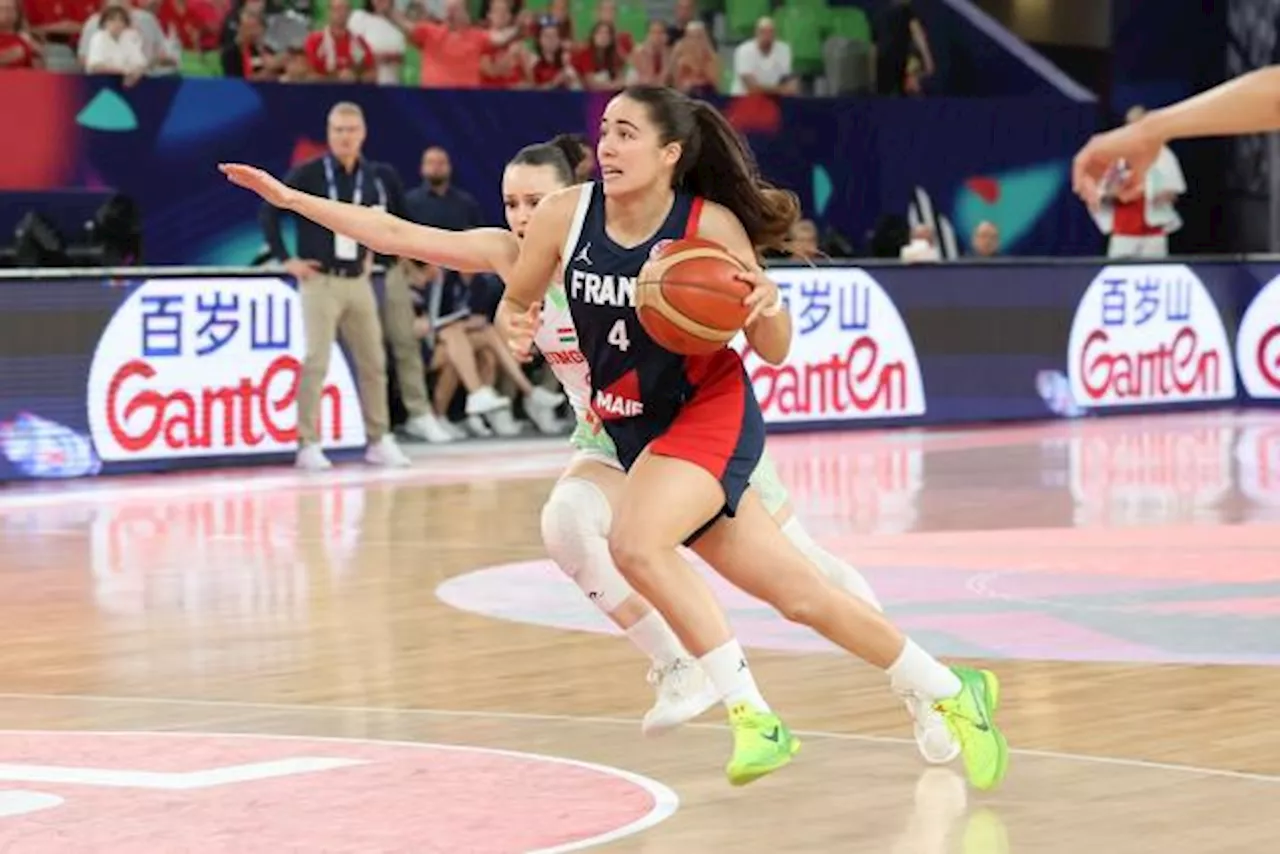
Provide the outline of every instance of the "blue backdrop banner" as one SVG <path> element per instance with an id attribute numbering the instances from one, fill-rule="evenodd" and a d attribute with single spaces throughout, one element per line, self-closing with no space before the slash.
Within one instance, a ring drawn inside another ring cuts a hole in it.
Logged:
<path id="1" fill-rule="evenodd" d="M 793 352 L 784 366 L 770 367 L 748 352 L 745 359 L 768 423 L 778 431 L 1084 417 L 1123 412 L 1280 403 L 1280 265 L 1218 264 L 871 267 L 775 267 L 795 323 Z M 267 272 L 196 273 L 173 270 L 127 278 L 0 278 L 0 479 L 64 477 L 288 459 L 296 443 L 295 395 L 303 347 L 300 306 L 291 282 Z M 323 392 L 321 431 L 325 448 L 354 450 L 366 444 L 350 363 L 336 344 Z"/>
<path id="2" fill-rule="evenodd" d="M 127 90 L 111 79 L 12 71 L 5 81 L 6 109 L 24 119 L 6 128 L 6 144 L 14 154 L 0 162 L 0 190 L 117 189 L 138 201 L 145 217 L 145 260 L 152 264 L 248 264 L 262 244 L 253 197 L 228 185 L 215 168 L 217 161 L 245 161 L 279 173 L 323 151 L 326 113 L 337 100 L 352 99 L 364 108 L 369 128 L 367 156 L 393 165 L 408 184 L 415 184 L 421 152 L 429 144 L 441 144 L 452 153 L 457 183 L 478 198 L 491 222 L 501 221 L 498 179 L 507 160 L 519 147 L 564 132 L 592 132 L 606 99 L 584 93 L 466 92 L 378 87 L 259 84 L 224 79 L 147 80 Z M 1069 158 L 1095 128 L 1095 107 L 1046 96 L 1041 98 L 852 100 L 747 98 L 721 102 L 726 114 L 747 136 L 767 177 L 798 192 L 809 215 L 849 237 L 858 247 L 883 213 L 905 214 L 918 188 L 930 197 L 935 214 L 950 218 L 964 244 L 976 223 L 989 218 L 1001 228 L 1006 251 L 1023 255 L 1091 254 L 1102 244 L 1084 208 L 1069 194 Z"/>

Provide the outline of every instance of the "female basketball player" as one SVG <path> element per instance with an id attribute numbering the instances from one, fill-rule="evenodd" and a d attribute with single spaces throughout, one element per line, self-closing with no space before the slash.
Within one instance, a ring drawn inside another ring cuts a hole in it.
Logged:
<path id="1" fill-rule="evenodd" d="M 781 246 L 799 211 L 793 196 L 766 186 L 756 174 L 744 144 L 715 108 L 661 87 L 630 87 L 610 101 L 603 118 L 597 155 L 603 182 L 551 194 L 535 210 L 507 282 L 499 324 L 515 335 L 509 313 L 530 313 L 545 297 L 552 278 L 563 268 L 568 302 L 591 375 L 594 408 L 628 472 L 609 534 L 610 553 L 625 579 L 662 613 L 687 650 L 696 655 L 728 706 L 736 747 L 728 769 L 731 782 L 747 782 L 786 764 L 797 746 L 781 721 L 766 705 L 708 587 L 675 550 L 684 542 L 735 585 L 893 675 L 894 680 L 931 699 L 960 744 L 971 782 L 980 789 L 997 785 L 1007 767 L 1007 744 L 992 722 L 998 688 L 993 673 L 962 668 L 947 669 L 906 638 L 876 610 L 831 585 L 773 525 L 757 495 L 745 489 L 763 451 L 763 418 L 738 354 L 729 348 L 705 357 L 683 357 L 659 348 L 638 323 L 633 304 L 635 279 L 661 242 L 695 235 L 717 242 L 758 272 L 756 247 Z M 788 351 L 791 329 L 775 285 L 762 275 L 746 275 L 755 290 L 744 301 L 752 308 L 745 329 L 749 344 L 766 358 Z"/>
<path id="2" fill-rule="evenodd" d="M 611 563 L 606 542 L 612 511 L 608 498 L 617 492 L 623 479 L 609 435 L 591 428 L 584 417 L 590 393 L 588 373 L 575 342 L 566 343 L 563 331 L 572 329 L 561 288 L 553 285 L 537 342 L 565 387 L 581 419 L 573 440 L 580 452 L 552 494 L 543 513 L 543 532 L 549 553 L 597 605 L 601 607 L 654 662 L 659 688 L 659 701 L 646 717 L 646 730 L 652 731 L 675 725 L 700 714 L 717 696 L 701 688 L 702 671 L 686 662 L 684 650 L 652 607 L 632 591 Z M 468 271 L 493 270 L 505 276 L 518 254 L 517 241 L 541 197 L 570 183 L 577 148 L 564 140 L 561 145 L 533 145 L 518 154 L 504 174 L 503 188 L 508 220 L 516 234 L 487 228 L 459 234 L 410 224 L 384 213 L 297 194 L 259 170 L 243 166 L 222 167 L 233 181 L 258 192 L 266 200 L 348 234 L 382 252 L 423 259 Z M 764 503 L 790 539 L 838 584 L 879 607 L 861 575 L 815 544 L 794 516 L 771 466 L 765 460 L 752 478 Z M 915 718 L 917 742 L 927 761 L 948 762 L 960 749 L 928 701 L 895 682 L 895 687 L 904 693 Z"/>

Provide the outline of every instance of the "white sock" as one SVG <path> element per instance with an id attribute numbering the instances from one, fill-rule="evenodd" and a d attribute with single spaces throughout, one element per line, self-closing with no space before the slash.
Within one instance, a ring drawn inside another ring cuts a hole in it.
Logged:
<path id="1" fill-rule="evenodd" d="M 823 548 L 810 536 L 796 516 L 792 516 L 780 529 L 801 552 L 818 567 L 822 574 L 837 586 L 867 603 L 878 611 L 883 611 L 881 604 L 867 581 L 856 569 Z"/>
<path id="2" fill-rule="evenodd" d="M 688 656 L 679 640 L 656 609 L 651 611 L 625 631 L 627 638 L 659 667 L 668 665 L 679 658 Z"/>
<path id="3" fill-rule="evenodd" d="M 736 640 L 731 640 L 701 657 L 698 662 L 719 693 L 727 708 L 745 701 L 761 712 L 770 712 L 769 708 L 757 686 L 743 650 Z"/>
<path id="4" fill-rule="evenodd" d="M 912 691 L 931 700 L 945 699 L 957 695 L 962 687 L 959 679 L 953 672 L 908 638 L 902 652 L 896 661 L 886 669 L 894 689 Z"/>

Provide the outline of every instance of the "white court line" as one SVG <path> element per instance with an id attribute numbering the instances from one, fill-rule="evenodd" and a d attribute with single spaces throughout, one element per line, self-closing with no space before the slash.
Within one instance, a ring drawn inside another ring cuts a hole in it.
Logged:
<path id="1" fill-rule="evenodd" d="M 34 734 L 52 735 L 123 736 L 154 736 L 301 741 L 342 744 L 379 745 L 470 753 L 535 760 L 579 768 L 622 779 L 646 791 L 653 800 L 653 806 L 647 814 L 625 825 L 598 835 L 552 847 L 533 850 L 527 854 L 566 854 L 616 841 L 642 832 L 664 821 L 676 812 L 680 803 L 678 795 L 666 785 L 652 779 L 626 770 L 580 760 L 535 753 L 478 746 L 361 738 L 290 735 L 277 735 L 268 733 L 208 732 L 165 730 L 158 731 L 120 730 L 108 731 L 78 730 L 9 730 L 0 730 L 0 735 L 28 736 Z M 357 760 L 331 760 L 326 761 L 353 763 Z M 169 777 L 182 775 L 159 775 Z"/>
<path id="2" fill-rule="evenodd" d="M 536 722 L 578 723 L 638 727 L 640 719 L 559 714 L 409 708 L 405 709 L 359 706 L 334 706 L 218 700 L 78 694 L 0 693 L 0 700 L 64 700 L 161 705 L 188 705 L 193 707 L 318 713 L 386 714 L 450 718 L 471 718 Z M 1017 748 L 1009 748 L 1013 754 L 1077 762 L 1130 767 L 1275 784 L 1280 784 L 1280 775 L 1273 775 L 1135 759 Z M 812 730 L 794 730 L 794 734 L 806 737 L 869 743 L 915 745 L 913 740 L 904 738 Z M 731 729 L 725 724 L 687 723 L 684 728 L 724 731 Z M 268 733 L 256 734 L 275 737 Z"/>

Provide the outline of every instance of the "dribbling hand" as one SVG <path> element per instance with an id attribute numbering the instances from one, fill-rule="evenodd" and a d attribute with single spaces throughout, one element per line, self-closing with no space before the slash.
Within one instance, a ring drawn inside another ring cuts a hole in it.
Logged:
<path id="1" fill-rule="evenodd" d="M 266 201 L 276 207 L 288 209 L 298 193 L 284 184 L 264 170 L 243 164 L 223 163 L 217 167 L 233 184 L 253 191 Z"/>
<path id="2" fill-rule="evenodd" d="M 766 275 L 763 270 L 755 270 L 736 274 L 735 278 L 752 286 L 752 292 L 744 298 L 743 305 L 751 308 L 743 327 L 749 327 L 762 316 L 772 317 L 780 313 L 783 307 L 780 290 L 777 284 Z"/>

